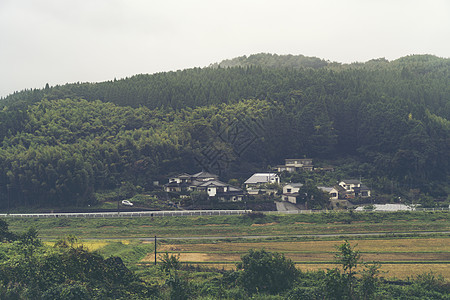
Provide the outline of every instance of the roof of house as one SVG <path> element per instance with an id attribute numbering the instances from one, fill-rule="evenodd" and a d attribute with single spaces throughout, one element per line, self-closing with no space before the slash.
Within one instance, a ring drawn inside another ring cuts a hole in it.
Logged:
<path id="1" fill-rule="evenodd" d="M 208 172 L 202 171 L 193 175 L 191 175 L 191 178 L 218 178 L 218 176 L 214 174 Z"/>
<path id="2" fill-rule="evenodd" d="M 279 176 L 275 173 L 255 173 L 248 179 L 244 182 L 245 184 L 260 183 L 265 183 L 270 182 L 271 178 L 274 178 Z"/>
<path id="3" fill-rule="evenodd" d="M 211 186 L 215 186 L 220 187 L 227 186 L 229 185 L 225 183 L 218 180 L 212 180 L 204 182 L 203 182 L 197 186 L 202 187 Z"/>
<path id="4" fill-rule="evenodd" d="M 332 187 L 337 190 L 339 192 L 346 192 L 346 191 L 343 187 L 339 185 L 336 185 Z"/>
<path id="5" fill-rule="evenodd" d="M 361 184 L 361 181 L 360 180 L 352 179 L 344 179 L 346 180 L 341 180 L 341 182 L 344 182 L 346 184 Z"/>
<path id="6" fill-rule="evenodd" d="M 191 186 L 199 186 L 204 183 L 206 182 L 204 181 L 193 180 L 188 184 Z"/>
<path id="7" fill-rule="evenodd" d="M 301 183 L 289 183 L 284 186 L 291 186 L 295 188 L 300 188 L 304 185 Z"/>
<path id="8" fill-rule="evenodd" d="M 180 174 L 176 177 L 181 178 L 190 178 L 191 176 L 191 175 L 187 173 L 184 173 Z"/>
<path id="9" fill-rule="evenodd" d="M 360 190 L 363 191 L 363 190 L 367 191 L 371 190 L 365 185 L 363 183 L 360 187 Z"/>
<path id="10" fill-rule="evenodd" d="M 231 192 L 243 192 L 243 190 L 237 187 L 231 186 L 230 185 L 228 190 Z"/>
<path id="11" fill-rule="evenodd" d="M 316 187 L 320 190 L 324 191 L 322 192 L 326 192 L 330 193 L 333 189 L 336 189 L 333 187 L 329 187 L 321 186 Z"/>
<path id="12" fill-rule="evenodd" d="M 290 160 L 303 161 L 312 161 L 312 159 L 308 158 L 288 158 L 290 159 L 285 159 L 285 161 L 289 160 L 292 161 Z"/>

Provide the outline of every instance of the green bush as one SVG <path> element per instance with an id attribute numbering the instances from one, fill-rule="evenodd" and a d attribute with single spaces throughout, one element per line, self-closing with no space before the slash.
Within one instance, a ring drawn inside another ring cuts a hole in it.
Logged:
<path id="1" fill-rule="evenodd" d="M 239 274 L 237 281 L 239 285 L 243 287 L 251 294 L 259 292 L 274 294 L 279 293 L 292 287 L 299 275 L 299 271 L 295 268 L 295 264 L 290 259 L 286 258 L 283 254 L 267 252 L 264 250 L 256 250 L 250 249 L 249 252 L 241 257 L 241 262 L 236 264 Z"/>

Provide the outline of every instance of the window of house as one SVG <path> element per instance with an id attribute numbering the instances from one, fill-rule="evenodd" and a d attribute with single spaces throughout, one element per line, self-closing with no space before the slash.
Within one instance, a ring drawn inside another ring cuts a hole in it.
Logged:
<path id="1" fill-rule="evenodd" d="M 287 190 L 288 194 L 289 192 L 290 194 L 292 189 L 288 188 Z"/>

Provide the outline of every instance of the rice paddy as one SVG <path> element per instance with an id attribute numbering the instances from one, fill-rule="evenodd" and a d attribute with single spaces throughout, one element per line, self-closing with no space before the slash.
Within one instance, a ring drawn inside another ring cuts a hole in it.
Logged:
<path id="1" fill-rule="evenodd" d="M 178 255 L 181 262 L 193 264 L 207 264 L 218 268 L 233 269 L 235 263 L 240 260 L 241 255 L 245 254 L 250 249 L 263 249 L 267 251 L 283 253 L 287 257 L 293 260 L 302 271 L 309 271 L 324 270 L 340 266 L 333 262 L 336 251 L 336 245 L 342 244 L 343 240 L 327 241 L 317 240 L 315 241 L 298 241 L 290 242 L 266 241 L 253 243 L 249 242 L 225 242 L 182 244 L 162 244 L 158 246 L 158 253 L 166 252 Z M 450 280 L 450 238 L 445 237 L 437 238 L 380 239 L 362 240 L 350 240 L 348 241 L 360 251 L 362 260 L 367 263 L 376 262 L 380 263 L 384 277 L 405 279 L 422 273 L 432 271 L 443 276 L 446 280 Z M 154 262 L 154 253 L 149 253 L 141 262 Z"/>

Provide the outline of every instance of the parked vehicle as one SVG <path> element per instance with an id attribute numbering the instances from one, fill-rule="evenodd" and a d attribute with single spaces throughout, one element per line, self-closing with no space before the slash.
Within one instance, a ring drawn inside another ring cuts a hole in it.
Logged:
<path id="1" fill-rule="evenodd" d="M 122 203 L 122 205 L 129 206 L 133 206 L 133 203 L 128 200 L 123 200 Z"/>

